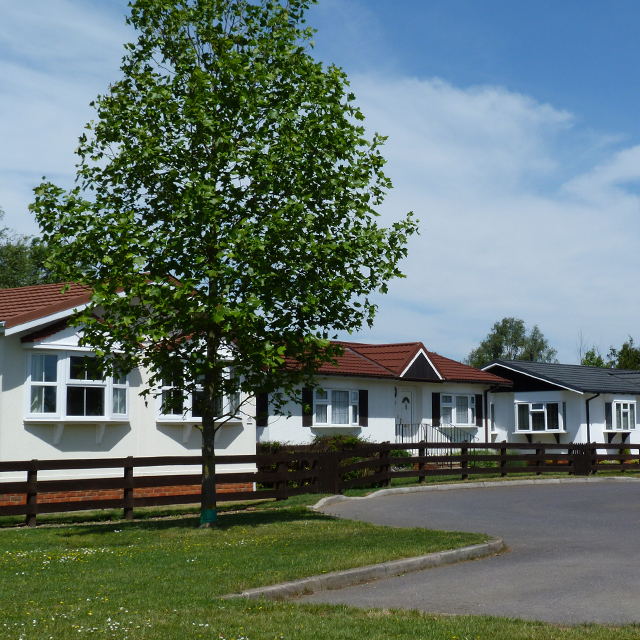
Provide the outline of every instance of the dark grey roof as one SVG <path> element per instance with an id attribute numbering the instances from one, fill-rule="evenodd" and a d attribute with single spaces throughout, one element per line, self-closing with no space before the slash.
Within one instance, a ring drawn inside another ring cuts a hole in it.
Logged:
<path id="1" fill-rule="evenodd" d="M 558 386 L 585 393 L 614 393 L 636 395 L 640 395 L 640 371 L 605 368 L 589 366 L 524 361 L 496 360 L 481 368 L 509 379 L 509 371 L 514 371 L 543 381 Z"/>

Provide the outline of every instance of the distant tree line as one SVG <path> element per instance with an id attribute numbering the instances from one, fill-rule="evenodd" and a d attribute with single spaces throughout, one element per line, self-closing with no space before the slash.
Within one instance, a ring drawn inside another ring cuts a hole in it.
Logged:
<path id="1" fill-rule="evenodd" d="M 46 244 L 39 238 L 18 234 L 6 227 L 0 227 L 0 289 L 47 283 L 56 281 L 45 265 L 47 254 Z M 0 223 L 4 218 L 4 212 L 0 208 Z"/>

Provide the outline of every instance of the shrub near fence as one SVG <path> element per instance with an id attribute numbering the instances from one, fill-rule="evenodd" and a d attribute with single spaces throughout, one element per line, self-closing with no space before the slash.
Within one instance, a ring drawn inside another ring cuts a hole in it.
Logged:
<path id="1" fill-rule="evenodd" d="M 449 443 L 366 444 L 344 451 L 283 451 L 267 454 L 217 457 L 218 483 L 230 487 L 249 487 L 263 485 L 269 488 L 256 491 L 244 489 L 218 494 L 219 502 L 258 499 L 284 499 L 291 496 L 310 493 L 337 494 L 347 489 L 373 486 L 389 486 L 394 478 L 407 478 L 423 481 L 428 477 L 459 476 L 463 481 L 472 476 L 555 473 L 560 474 L 587 475 L 604 469 L 615 471 L 640 470 L 640 445 L 624 444 L 578 444 L 568 445 L 533 443 L 459 443 L 453 454 Z M 27 481 L 0 481 L 0 495 L 24 496 L 19 504 L 0 505 L 0 515 L 26 515 L 28 525 L 34 526 L 38 514 L 98 509 L 124 509 L 125 518 L 132 518 L 134 509 L 139 507 L 199 503 L 201 456 L 97 459 L 84 460 L 0 462 L 0 473 L 27 472 Z M 78 471 L 83 470 L 115 470 L 119 476 L 103 478 L 38 479 L 41 471 Z M 137 469 L 192 465 L 199 471 L 186 474 L 135 475 Z M 226 466 L 240 464 L 254 464 L 258 471 L 223 473 Z M 72 494 L 73 498 L 56 502 L 47 499 L 53 494 Z M 171 487 L 181 490 L 156 492 L 145 496 L 145 490 Z M 119 497 L 98 498 L 101 492 L 112 497 L 114 490 Z"/>

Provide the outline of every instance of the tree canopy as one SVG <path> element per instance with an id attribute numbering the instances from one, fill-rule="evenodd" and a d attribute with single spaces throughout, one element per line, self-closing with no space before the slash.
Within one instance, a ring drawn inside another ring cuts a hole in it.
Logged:
<path id="1" fill-rule="evenodd" d="M 313 30 L 304 26 L 304 13 L 313 0 L 133 0 L 128 21 L 138 32 L 137 42 L 126 45 L 121 78 L 93 102 L 98 118 L 79 139 L 77 185 L 67 193 L 48 181 L 37 188 L 33 207 L 59 276 L 93 287 L 92 304 L 75 319 L 84 326 L 84 342 L 95 350 L 106 373 L 141 366 L 148 371 L 152 388 L 168 377 L 184 398 L 197 391 L 202 396 L 203 468 L 203 523 L 215 520 L 214 432 L 236 409 L 220 410 L 219 396 L 267 389 L 276 408 L 284 401 L 278 390 L 295 397 L 300 384 L 313 384 L 312 373 L 338 353 L 327 340 L 331 332 L 356 330 L 372 322 L 376 309 L 370 294 L 387 290 L 388 280 L 402 276 L 397 263 L 406 255 L 407 238 L 418 229 L 411 215 L 385 229 L 376 223 L 376 209 L 392 184 L 383 172 L 382 136 L 367 137 L 344 71 L 315 61 L 308 51 Z M 95 308 L 104 308 L 102 321 L 94 317 Z"/>
<path id="2" fill-rule="evenodd" d="M 480 367 L 489 362 L 496 359 L 519 360 L 531 360 L 541 362 L 555 362 L 557 351 L 551 347 L 537 325 L 527 332 L 524 320 L 508 317 L 494 324 L 492 330 L 476 349 L 471 351 L 465 362 L 471 366 Z"/>
<path id="3" fill-rule="evenodd" d="M 26 286 L 51 282 L 51 275 L 45 266 L 45 261 L 47 257 L 47 248 L 41 239 L 14 233 L 10 228 L 0 228 L 0 289 Z M 4 213 L 0 207 L 0 222 L 4 217 Z"/>
<path id="4" fill-rule="evenodd" d="M 633 370 L 633 369 L 640 370 L 640 347 L 636 346 L 633 338 L 629 335 L 629 340 L 623 343 L 619 350 L 611 346 L 609 352 L 607 366 L 614 368 Z"/>

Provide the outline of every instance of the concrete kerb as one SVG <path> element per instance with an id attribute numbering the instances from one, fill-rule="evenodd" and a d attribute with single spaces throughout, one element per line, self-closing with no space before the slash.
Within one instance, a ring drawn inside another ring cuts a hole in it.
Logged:
<path id="1" fill-rule="evenodd" d="M 220 599 L 244 598 L 253 599 L 266 598 L 274 600 L 331 589 L 341 588 L 373 580 L 392 577 L 443 565 L 500 554 L 506 548 L 503 539 L 493 538 L 487 542 L 462 548 L 434 553 L 310 577 L 294 581 L 250 589 L 238 594 L 227 594 Z M 582 477 L 578 478 L 566 478 L 495 481 L 419 486 L 380 490 L 363 497 L 352 497 L 339 495 L 326 497 L 308 508 L 314 511 L 320 511 L 329 505 L 348 500 L 366 500 L 389 495 L 430 491 L 464 490 L 510 486 L 574 483 L 603 482 L 640 482 L 640 478 L 606 477 Z"/>
<path id="2" fill-rule="evenodd" d="M 509 486 L 539 485 L 550 484 L 577 483 L 622 482 L 640 482 L 640 478 L 610 477 L 570 477 L 564 478 L 537 479 L 475 482 L 466 484 L 462 483 L 441 484 L 425 485 L 377 490 L 365 496 L 352 496 L 334 495 L 322 499 L 314 505 L 309 506 L 309 510 L 320 511 L 326 507 L 339 502 L 346 501 L 368 500 L 384 496 L 410 493 L 457 490 L 468 490 L 484 488 L 493 488 Z"/>
<path id="3" fill-rule="evenodd" d="M 229 594 L 220 599 L 243 598 L 254 599 L 265 598 L 277 600 L 299 595 L 332 589 L 337 589 L 373 580 L 393 577 L 434 567 L 498 554 L 506 548 L 501 538 L 493 538 L 487 542 L 462 548 L 439 552 L 341 571 L 338 571 L 294 581 L 251 589 L 238 594 Z"/>

